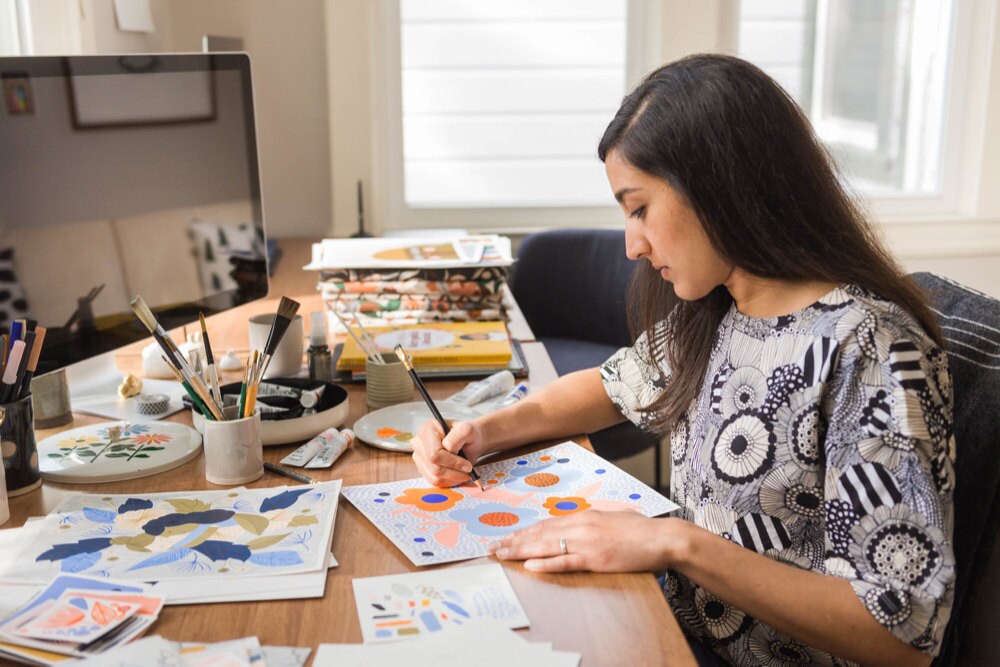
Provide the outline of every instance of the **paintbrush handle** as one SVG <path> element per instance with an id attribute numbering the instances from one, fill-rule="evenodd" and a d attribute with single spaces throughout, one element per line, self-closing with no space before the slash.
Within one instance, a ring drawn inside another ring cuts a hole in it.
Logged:
<path id="1" fill-rule="evenodd" d="M 214 398 L 221 406 L 222 402 L 222 398 L 217 369 L 216 365 L 213 363 L 208 366 L 208 372 L 211 385 L 211 390 Z"/>

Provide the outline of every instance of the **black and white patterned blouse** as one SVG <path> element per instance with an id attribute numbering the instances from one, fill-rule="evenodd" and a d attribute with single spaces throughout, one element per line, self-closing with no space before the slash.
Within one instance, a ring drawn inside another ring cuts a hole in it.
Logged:
<path id="1" fill-rule="evenodd" d="M 952 432 L 952 394 L 946 356 L 903 309 L 855 286 L 841 286 L 808 307 L 781 318 L 753 319 L 732 308 L 719 325 L 702 391 L 671 435 L 671 493 L 685 519 L 747 548 L 795 566 L 847 579 L 874 618 L 902 641 L 936 655 L 951 611 L 955 571 L 951 542 L 954 444 Z M 664 590 L 680 624 L 736 665 L 846 664 L 805 645 L 748 616 L 682 576 L 669 572 Z M 605 390 L 626 417 L 641 426 L 648 420 L 638 410 L 669 389 L 671 373 L 666 360 L 658 367 L 651 365 L 647 338 L 642 337 L 631 347 L 620 350 L 601 367 Z"/>

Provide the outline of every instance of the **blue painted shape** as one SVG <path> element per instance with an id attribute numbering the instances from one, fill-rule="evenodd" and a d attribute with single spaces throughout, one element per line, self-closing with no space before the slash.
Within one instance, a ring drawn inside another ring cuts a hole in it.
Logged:
<path id="1" fill-rule="evenodd" d="M 527 465 L 528 462 L 524 460 L 520 460 L 515 463 L 518 465 Z"/>
<path id="2" fill-rule="evenodd" d="M 442 604 L 443 604 L 456 613 L 466 618 L 471 618 L 470 614 L 458 605 L 447 600 L 442 600 Z"/>
<path id="3" fill-rule="evenodd" d="M 153 502 L 147 499 L 129 498 L 123 504 L 119 506 L 117 510 L 119 514 L 125 513 L 131 511 L 138 510 L 151 509 L 153 506 Z"/>
<path id="4" fill-rule="evenodd" d="M 387 638 L 392 636 L 392 631 L 385 629 L 377 629 L 375 632 L 375 636 L 378 638 Z"/>
<path id="5" fill-rule="evenodd" d="M 568 463 L 570 459 L 566 458 L 561 458 L 556 460 L 557 463 Z"/>
<path id="6" fill-rule="evenodd" d="M 117 513 L 109 510 L 102 510 L 88 507 L 84 507 L 82 511 L 85 518 L 90 521 L 97 523 L 114 523 Z"/>
<path id="7" fill-rule="evenodd" d="M 216 540 L 208 540 L 190 548 L 201 553 L 209 558 L 213 561 L 225 560 L 230 558 L 246 562 L 251 556 L 251 551 L 246 545 L 233 543 L 228 541 Z"/>
<path id="8" fill-rule="evenodd" d="M 420 614 L 420 618 L 429 632 L 436 632 L 442 630 L 442 627 L 438 620 L 435 612 L 431 610 L 425 610 Z"/>
<path id="9" fill-rule="evenodd" d="M 426 539 L 422 537 L 416 537 L 412 540 L 417 543 L 422 543 L 426 541 Z"/>
<path id="10" fill-rule="evenodd" d="M 88 606 L 88 601 L 82 598 L 74 597 L 68 600 L 69 604 L 81 609 L 87 610 Z"/>
<path id="11" fill-rule="evenodd" d="M 427 503 L 434 504 L 445 502 L 449 499 L 446 495 L 437 493 L 430 493 L 422 496 L 421 500 Z"/>
<path id="12" fill-rule="evenodd" d="M 143 526 L 143 532 L 154 536 L 162 534 L 166 528 L 187 524 L 220 524 L 234 516 L 235 512 L 231 510 L 215 509 L 200 512 L 180 513 L 171 513 L 147 522 Z"/>
<path id="13" fill-rule="evenodd" d="M 191 549 L 182 548 L 178 548 L 155 555 L 136 564 L 129 568 L 128 571 L 170 564 L 178 561 L 193 553 Z"/>
<path id="14" fill-rule="evenodd" d="M 598 469 L 595 471 L 597 475 L 598 474 L 605 474 L 606 472 L 606 470 L 602 468 L 603 469 Z"/>
<path id="15" fill-rule="evenodd" d="M 576 502 L 568 501 L 562 501 L 555 504 L 555 508 L 564 511 L 569 511 L 577 509 L 579 506 Z"/>
<path id="16" fill-rule="evenodd" d="M 630 500 L 631 499 L 636 500 L 641 498 L 641 495 L 637 493 L 633 493 L 629 495 Z"/>
<path id="17" fill-rule="evenodd" d="M 50 560 L 52 561 L 65 559 L 77 555 L 98 552 L 110 546 L 111 542 L 111 537 L 105 537 L 101 538 L 92 538 L 82 540 L 76 543 L 62 544 L 57 544 L 37 557 L 36 561 Z"/>
<path id="18" fill-rule="evenodd" d="M 385 502 L 384 498 L 376 498 L 375 497 L 374 502 L 379 503 L 383 503 Z"/>
<path id="19" fill-rule="evenodd" d="M 71 556 L 61 561 L 60 568 L 61 572 L 78 573 L 86 571 L 100 561 L 101 557 L 101 552 L 92 552 L 88 553 L 82 553 Z"/>
<path id="20" fill-rule="evenodd" d="M 249 558 L 249 562 L 264 566 L 273 567 L 292 566 L 300 564 L 303 562 L 300 555 L 294 551 L 277 551 L 279 552 L 259 553 L 252 554 Z"/>
<path id="21" fill-rule="evenodd" d="M 285 509 L 293 505 L 298 499 L 302 495 L 310 491 L 309 487 L 302 489 L 294 489 L 285 491 L 262 501 L 259 511 L 262 513 L 267 511 Z"/>
<path id="22" fill-rule="evenodd" d="M 447 596 L 460 603 L 464 602 L 463 598 L 456 592 L 451 590 L 443 590 L 442 593 Z"/>

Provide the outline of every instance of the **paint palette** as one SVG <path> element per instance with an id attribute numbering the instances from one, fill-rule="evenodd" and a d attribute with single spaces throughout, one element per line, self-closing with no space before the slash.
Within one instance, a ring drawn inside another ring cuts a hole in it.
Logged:
<path id="1" fill-rule="evenodd" d="M 401 452 L 413 452 L 409 442 L 417 432 L 421 424 L 434 418 L 425 402 L 409 402 L 391 406 L 370 412 L 355 423 L 353 430 L 358 438 L 374 447 Z M 475 413 L 459 410 L 441 405 L 442 414 L 446 420 L 467 420 L 477 417 Z"/>

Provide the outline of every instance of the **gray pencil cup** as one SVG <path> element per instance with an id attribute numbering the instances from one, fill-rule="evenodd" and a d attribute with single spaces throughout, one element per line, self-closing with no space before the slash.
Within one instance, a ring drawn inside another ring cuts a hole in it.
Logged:
<path id="1" fill-rule="evenodd" d="M 2 423 L 0 423 L 0 444 L 5 472 L 7 496 L 17 496 L 31 491 L 42 485 L 38 462 L 38 455 L 33 422 L 32 400 L 30 395 L 0 406 L 2 413 Z"/>
<path id="2" fill-rule="evenodd" d="M 374 362 L 370 358 L 366 359 L 365 371 L 367 403 L 370 408 L 376 409 L 413 400 L 414 385 L 404 365 L 399 360 L 394 353 L 382 353 L 381 357 L 385 363 L 381 364 Z"/>

